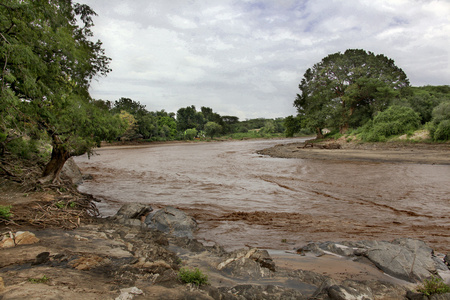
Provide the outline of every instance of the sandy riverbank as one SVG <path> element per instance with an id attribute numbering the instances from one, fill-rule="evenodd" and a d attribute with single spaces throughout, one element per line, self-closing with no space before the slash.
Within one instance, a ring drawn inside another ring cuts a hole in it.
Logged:
<path id="1" fill-rule="evenodd" d="M 359 144 L 340 141 L 341 149 L 322 149 L 318 147 L 309 147 L 303 148 L 305 143 L 292 143 L 280 144 L 270 148 L 259 151 L 260 154 L 283 158 L 318 159 L 324 160 L 359 161 L 387 162 L 394 163 L 442 164 L 445 165 L 450 165 L 450 143 L 443 144 L 407 143 L 371 143 Z M 324 142 L 320 144 L 326 144 L 332 142 Z"/>

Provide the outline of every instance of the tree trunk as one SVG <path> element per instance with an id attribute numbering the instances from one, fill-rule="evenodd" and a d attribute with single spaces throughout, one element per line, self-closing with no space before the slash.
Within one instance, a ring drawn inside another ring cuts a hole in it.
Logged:
<path id="1" fill-rule="evenodd" d="M 340 126 L 339 130 L 341 134 L 345 134 L 348 131 L 349 127 L 349 120 L 350 118 L 353 114 L 355 110 L 355 107 L 351 106 L 353 107 L 350 107 L 348 117 L 344 112 L 343 117 L 344 124 L 341 126 Z"/>
<path id="2" fill-rule="evenodd" d="M 45 167 L 42 176 L 47 177 L 53 182 L 59 181 L 60 173 L 65 163 L 70 157 L 70 153 L 64 147 L 63 143 L 58 135 L 52 135 L 52 147 L 53 147 L 50 161 L 48 163 Z"/>
<path id="3" fill-rule="evenodd" d="M 316 139 L 320 139 L 324 138 L 324 136 L 322 132 L 322 128 L 317 127 L 316 130 L 317 134 Z"/>

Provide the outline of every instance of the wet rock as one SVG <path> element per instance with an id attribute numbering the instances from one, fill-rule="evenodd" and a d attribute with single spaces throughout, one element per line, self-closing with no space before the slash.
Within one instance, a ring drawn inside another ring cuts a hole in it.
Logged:
<path id="1" fill-rule="evenodd" d="M 147 205 L 136 203 L 130 203 L 122 206 L 116 214 L 112 219 L 117 222 L 122 224 L 134 226 L 142 226 L 143 222 L 149 213 L 153 211 L 151 207 Z"/>
<path id="2" fill-rule="evenodd" d="M 269 277 L 273 274 L 270 272 L 275 270 L 275 265 L 266 250 L 259 250 L 254 248 L 249 250 L 245 249 L 236 250 L 228 255 L 225 260 L 218 264 L 217 269 L 221 270 L 234 276 L 248 278 L 258 278 Z"/>
<path id="3" fill-rule="evenodd" d="M 197 228 L 197 222 L 191 217 L 182 211 L 177 209 L 173 207 L 168 206 L 146 217 L 145 222 L 149 228 L 156 229 L 160 231 L 165 232 L 178 237 L 187 237 L 191 239 L 193 238 L 193 233 Z"/>
<path id="4" fill-rule="evenodd" d="M 411 282 L 418 282 L 423 280 L 434 274 L 439 270 L 447 271 L 448 269 L 444 264 L 442 259 L 434 256 L 433 250 L 422 241 L 408 238 L 397 239 L 391 242 L 383 241 L 372 241 L 342 242 L 338 243 L 328 242 L 320 244 L 321 249 L 340 255 L 349 257 L 356 256 L 362 256 L 368 259 L 380 269 L 390 275 Z"/>
<path id="5" fill-rule="evenodd" d="M 226 294 L 230 294 L 236 297 L 236 299 L 293 299 L 308 299 L 306 296 L 302 295 L 299 291 L 274 285 L 261 286 L 257 285 L 240 285 L 230 288 L 220 287 L 219 291 Z"/>
<path id="6" fill-rule="evenodd" d="M 318 245 L 316 243 L 312 242 L 311 242 L 307 244 L 307 245 L 296 250 L 299 254 L 303 255 L 308 252 L 312 253 L 317 257 L 323 256 L 326 253 L 321 249 L 320 249 Z"/>
<path id="7" fill-rule="evenodd" d="M 366 300 L 374 299 L 373 295 L 371 291 L 367 286 L 354 284 L 350 284 L 348 285 L 334 285 L 328 288 L 327 292 L 330 299 L 337 300 L 363 299 Z"/>
<path id="8" fill-rule="evenodd" d="M 269 254 L 267 250 L 258 250 L 256 251 L 250 255 L 250 258 L 260 264 L 260 266 L 268 269 L 274 272 L 275 272 L 275 264 Z"/>
<path id="9" fill-rule="evenodd" d="M 35 261 L 31 264 L 34 265 L 38 265 L 43 264 L 49 261 L 50 252 L 41 252 L 41 253 L 37 255 Z"/>
<path id="10" fill-rule="evenodd" d="M 436 266 L 432 258 L 432 254 L 433 250 L 424 243 L 423 241 L 411 239 L 396 239 L 392 243 L 386 242 L 379 242 L 378 245 L 368 250 L 367 257 L 379 268 L 388 274 L 398 278 L 412 282 L 422 281 L 432 275 L 432 273 L 436 272 Z"/>
<path id="11" fill-rule="evenodd" d="M 318 288 L 311 298 L 314 299 L 405 299 L 406 290 L 402 287 L 391 283 L 376 281 L 362 281 L 346 280 L 338 284 L 332 279 L 326 279 Z"/>
<path id="12" fill-rule="evenodd" d="M 423 294 L 422 293 L 418 293 L 413 291 L 408 291 L 406 295 L 406 298 L 410 300 L 428 300 L 429 298 Z"/>
<path id="13" fill-rule="evenodd" d="M 330 242 L 326 242 L 319 245 L 320 249 L 334 253 L 343 256 L 351 256 L 356 255 L 355 250 L 359 248 L 354 249 L 354 248 L 349 246 L 337 243 Z"/>

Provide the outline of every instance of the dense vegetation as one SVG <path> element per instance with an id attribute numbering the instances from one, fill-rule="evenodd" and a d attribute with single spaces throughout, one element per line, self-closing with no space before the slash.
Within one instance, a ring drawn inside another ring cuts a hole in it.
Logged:
<path id="1" fill-rule="evenodd" d="M 201 107 L 199 112 L 194 105 L 178 109 L 176 113 L 163 111 L 150 111 L 142 104 L 129 98 L 121 98 L 113 101 L 92 99 L 88 91 L 92 78 L 109 74 L 110 58 L 106 57 L 101 41 L 92 42 L 92 17 L 96 14 L 89 6 L 73 3 L 69 0 L 33 1 L 5 0 L 0 4 L 0 63 L 2 67 L 0 75 L 0 148 L 2 173 L 11 175 L 11 169 L 6 168 L 2 158 L 8 155 L 23 158 L 42 164 L 42 176 L 50 180 L 57 181 L 62 167 L 71 156 L 89 153 L 103 141 L 163 141 L 181 139 L 189 140 L 196 139 L 264 137 L 316 133 L 320 137 L 324 128 L 346 132 L 353 131 L 366 141 L 383 141 L 393 136 L 409 133 L 421 128 L 429 129 L 432 139 L 438 141 L 450 139 L 450 86 L 410 87 L 406 74 L 390 58 L 361 50 L 349 50 L 329 55 L 306 71 L 299 87 L 301 92 L 293 102 L 299 114 L 285 118 L 269 119 L 260 118 L 240 121 L 236 116 L 221 116 L 209 107 Z"/>
<path id="2" fill-rule="evenodd" d="M 306 71 L 299 85 L 300 93 L 294 101 L 294 105 L 297 109 L 299 115 L 287 117 L 285 123 L 287 136 L 291 136 L 303 128 L 307 128 L 316 132 L 318 137 L 322 137 L 323 129 L 337 130 L 341 133 L 347 133 L 353 129 L 365 141 L 384 141 L 390 137 L 413 132 L 423 126 L 429 130 L 432 139 L 436 141 L 448 140 L 450 135 L 450 86 L 438 86 L 410 87 L 407 77 L 403 70 L 396 66 L 393 60 L 382 55 L 378 55 L 362 50 L 349 49 L 343 53 L 337 53 L 329 55 Z"/>

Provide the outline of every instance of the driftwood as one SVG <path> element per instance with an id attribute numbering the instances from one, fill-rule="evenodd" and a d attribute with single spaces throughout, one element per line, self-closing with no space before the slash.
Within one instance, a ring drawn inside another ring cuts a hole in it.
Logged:
<path id="1" fill-rule="evenodd" d="M 296 147 L 302 149 L 309 148 L 326 149 L 341 149 L 341 145 L 338 143 L 319 144 L 309 142 L 305 142 L 305 144 L 301 147 Z"/>

